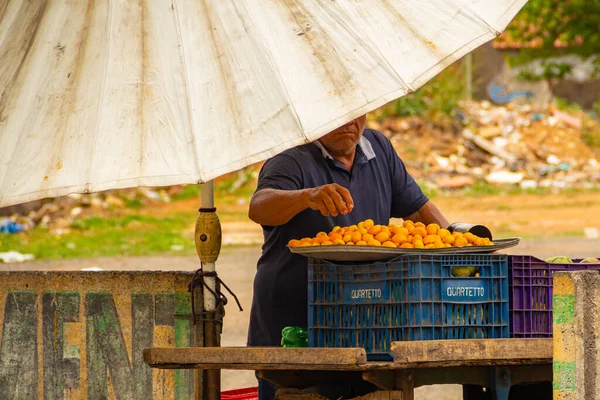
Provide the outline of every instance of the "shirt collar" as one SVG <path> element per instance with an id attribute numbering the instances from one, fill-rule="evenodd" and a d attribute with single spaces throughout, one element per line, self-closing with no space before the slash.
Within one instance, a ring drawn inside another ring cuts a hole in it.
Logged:
<path id="1" fill-rule="evenodd" d="M 363 135 L 362 135 L 359 141 L 358 146 L 368 161 L 372 160 L 376 156 L 372 146 L 369 140 Z M 324 158 L 334 160 L 334 159 L 326 149 L 320 142 L 321 141 L 317 140 L 313 142 L 320 150 Z"/>

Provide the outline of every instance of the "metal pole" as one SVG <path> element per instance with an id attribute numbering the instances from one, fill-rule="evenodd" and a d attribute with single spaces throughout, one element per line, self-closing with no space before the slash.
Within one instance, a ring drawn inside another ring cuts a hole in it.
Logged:
<path id="1" fill-rule="evenodd" d="M 214 208 L 214 181 L 210 181 L 201 185 L 201 207 L 206 209 L 210 208 Z M 216 305 L 216 300 L 211 291 L 204 287 L 204 311 L 211 312 L 215 311 Z M 205 281 L 208 287 L 214 292 L 216 287 L 216 282 L 215 277 L 205 277 Z M 214 272 L 216 268 L 214 262 L 204 263 L 202 264 L 204 272 Z"/>
<path id="2" fill-rule="evenodd" d="M 465 88 L 466 100 L 471 101 L 473 97 L 472 78 L 472 54 L 470 51 L 465 57 Z"/>
<path id="3" fill-rule="evenodd" d="M 216 277 L 212 276 L 204 276 L 206 286 L 203 293 L 205 317 L 204 326 L 204 346 L 209 347 L 219 347 L 220 343 L 219 335 L 215 321 L 217 317 L 216 311 L 216 299 L 213 293 L 216 293 Z M 206 370 L 206 385 L 204 389 L 205 398 L 209 400 L 220 400 L 221 377 L 220 370 Z M 207 273 L 215 272 L 216 268 L 216 261 L 220 247 L 221 238 L 220 223 L 216 214 L 216 210 L 211 210 L 218 227 L 218 248 L 215 246 L 213 255 L 207 258 L 209 261 L 201 259 L 203 271 Z M 214 182 L 210 181 L 201 185 L 201 210 L 214 209 Z M 214 241 L 217 233 L 207 228 L 207 232 L 210 236 L 209 241 Z"/>

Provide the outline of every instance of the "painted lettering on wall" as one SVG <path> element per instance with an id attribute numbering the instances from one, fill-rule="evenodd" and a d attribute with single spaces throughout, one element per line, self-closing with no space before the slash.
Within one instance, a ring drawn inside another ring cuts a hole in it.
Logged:
<path id="1" fill-rule="evenodd" d="M 173 346 L 186 347 L 191 345 L 192 331 L 190 301 L 187 292 L 142 293 L 133 291 L 128 297 L 131 305 L 128 315 L 120 315 L 113 294 L 105 291 L 76 291 L 72 290 L 56 291 L 10 290 L 3 294 L 4 307 L 0 351 L 0 399 L 22 399 L 43 398 L 47 400 L 60 400 L 70 398 L 69 392 L 86 390 L 80 396 L 91 400 L 116 398 L 120 400 L 143 400 L 155 398 L 157 389 L 152 370 L 143 362 L 143 349 L 153 347 L 156 332 L 170 327 L 174 337 Z M 174 373 L 174 388 L 161 388 L 172 393 L 169 398 L 188 399 L 193 396 L 193 371 L 178 371 Z M 69 333 L 69 325 L 79 324 L 81 332 Z M 81 336 L 79 342 L 69 336 Z M 81 382 L 85 375 L 85 385 Z"/>

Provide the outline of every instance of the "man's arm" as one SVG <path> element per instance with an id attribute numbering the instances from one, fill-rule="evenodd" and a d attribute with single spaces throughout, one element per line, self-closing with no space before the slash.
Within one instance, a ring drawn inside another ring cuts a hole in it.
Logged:
<path id="1" fill-rule="evenodd" d="M 259 224 L 267 226 L 278 226 L 286 223 L 299 213 L 308 207 L 308 194 L 307 190 L 288 190 L 264 189 L 255 193 L 252 198 L 250 203 L 248 216 L 253 221 Z"/>
<path id="2" fill-rule="evenodd" d="M 349 191 L 343 187 L 337 184 L 329 184 L 313 188 L 294 190 L 281 190 L 268 188 L 257 191 L 252 197 L 249 208 L 249 218 L 256 223 L 267 226 L 276 226 L 285 224 L 299 213 L 308 208 L 320 211 L 323 216 L 331 215 L 335 217 L 339 214 L 346 214 L 352 211 L 354 204 Z"/>
<path id="3" fill-rule="evenodd" d="M 439 210 L 431 201 L 427 201 L 418 211 L 406 217 L 405 219 L 410 220 L 414 222 L 421 222 L 426 225 L 433 223 L 437 224 L 442 228 L 446 229 L 449 225 L 449 223 Z"/>

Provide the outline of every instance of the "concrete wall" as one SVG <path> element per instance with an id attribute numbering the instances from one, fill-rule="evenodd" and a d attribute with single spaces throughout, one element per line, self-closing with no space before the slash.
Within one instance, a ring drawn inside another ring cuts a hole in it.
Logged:
<path id="1" fill-rule="evenodd" d="M 599 100 L 600 88 L 600 79 L 592 78 L 593 66 L 591 60 L 582 61 L 574 55 L 558 59 L 554 61 L 568 62 L 575 66 L 572 74 L 565 79 L 539 82 L 528 82 L 518 78 L 519 70 L 510 68 L 507 61 L 508 57 L 517 53 L 509 51 L 500 51 L 493 48 L 491 42 L 476 49 L 473 54 L 473 68 L 474 98 L 489 100 L 487 89 L 491 82 L 504 85 L 509 92 L 522 91 L 531 91 L 534 95 L 533 101 L 543 103 L 550 101 L 553 96 L 564 98 L 585 108 L 591 108 L 594 103 Z M 539 61 L 527 66 L 535 71 L 540 72 L 541 68 Z"/>
<path id="2" fill-rule="evenodd" d="M 143 349 L 151 347 L 189 347 L 192 342 L 191 310 L 187 288 L 192 273 L 170 272 L 0 272 L 0 316 L 2 324 L 0 351 L 0 399 L 117 399 L 121 400 L 148 399 L 191 399 L 193 392 L 193 376 L 191 371 L 151 370 L 143 361 Z"/>

